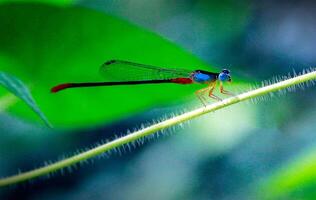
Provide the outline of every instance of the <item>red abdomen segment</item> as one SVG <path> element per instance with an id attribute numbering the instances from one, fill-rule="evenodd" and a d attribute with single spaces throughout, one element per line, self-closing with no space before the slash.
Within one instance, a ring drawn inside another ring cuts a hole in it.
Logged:
<path id="1" fill-rule="evenodd" d="M 189 84 L 193 83 L 193 80 L 190 78 L 174 78 L 176 79 L 171 79 L 170 82 L 180 84 Z"/>
<path id="2" fill-rule="evenodd" d="M 62 90 L 73 87 L 73 84 L 69 83 L 64 83 L 66 84 L 61 84 L 56 86 L 51 89 L 51 92 L 53 93 L 60 92 L 58 91 Z"/>
<path id="3" fill-rule="evenodd" d="M 175 79 L 159 80 L 151 80 L 137 81 L 133 81 L 113 82 L 99 82 L 79 83 L 66 83 L 58 85 L 52 88 L 50 92 L 55 93 L 68 88 L 74 88 L 87 87 L 106 86 L 124 85 L 128 85 L 147 84 L 151 84 L 168 83 L 185 84 L 189 84 L 193 83 L 193 80 L 190 78 L 173 78 Z"/>

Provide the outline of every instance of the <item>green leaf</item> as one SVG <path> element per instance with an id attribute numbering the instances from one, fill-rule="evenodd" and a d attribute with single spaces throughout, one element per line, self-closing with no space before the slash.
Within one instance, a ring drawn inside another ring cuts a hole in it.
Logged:
<path id="1" fill-rule="evenodd" d="M 259 196 L 263 197 L 262 194 L 266 197 L 263 199 L 286 199 L 290 198 L 299 199 L 314 199 L 316 192 L 316 159 L 315 148 L 303 152 L 302 154 L 286 165 L 274 172 L 271 176 L 266 179 L 260 188 Z"/>
<path id="2" fill-rule="evenodd" d="M 78 0 L 0 0 L 0 3 L 10 3 L 14 2 L 27 3 L 25 2 L 32 3 L 43 3 L 47 4 L 64 5 L 68 5 L 72 4 Z"/>
<path id="3" fill-rule="evenodd" d="M 155 34 L 144 30 L 127 22 L 99 12 L 80 7 L 57 7 L 45 5 L 12 4 L 0 6 L 0 24 L 1 28 L 0 35 L 0 52 L 20 63 L 16 66 L 0 66 L 0 70 L 9 72 L 32 84 L 32 93 L 42 110 L 55 126 L 73 128 L 94 126 L 109 122 L 129 116 L 155 106 L 173 102 L 182 103 L 179 99 L 184 100 L 185 96 L 197 101 L 194 96 L 194 91 L 205 86 L 197 85 L 179 85 L 173 84 L 126 86 L 72 89 L 55 94 L 50 93 L 51 87 L 64 82 L 104 81 L 99 74 L 99 68 L 103 62 L 112 59 L 119 59 L 154 65 L 178 68 L 214 70 L 186 51 Z M 14 114 L 29 119 L 35 119 L 19 102 L 9 110 Z"/>
<path id="4" fill-rule="evenodd" d="M 3 72 L 0 72 L 0 85 L 1 85 L 16 96 L 18 97 L 26 103 L 40 118 L 44 121 L 47 126 L 52 127 L 48 120 L 47 120 L 45 116 L 41 111 L 32 97 L 32 96 L 29 90 L 22 81 L 21 81 L 17 78 L 13 76 Z M 1 100 L 0 103 L 1 105 Z"/>

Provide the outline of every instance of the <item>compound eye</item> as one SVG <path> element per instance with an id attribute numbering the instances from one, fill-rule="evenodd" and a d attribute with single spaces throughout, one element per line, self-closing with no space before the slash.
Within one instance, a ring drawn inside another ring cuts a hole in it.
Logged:
<path id="1" fill-rule="evenodd" d="M 222 72 L 226 74 L 230 74 L 230 71 L 227 69 L 223 69 Z"/>

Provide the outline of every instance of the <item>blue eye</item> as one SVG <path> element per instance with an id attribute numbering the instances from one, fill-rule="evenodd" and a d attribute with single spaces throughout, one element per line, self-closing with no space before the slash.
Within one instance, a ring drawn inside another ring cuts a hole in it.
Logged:
<path id="1" fill-rule="evenodd" d="M 223 68 L 222 73 L 229 74 L 230 74 L 230 71 L 228 69 L 224 69 Z"/>
<path id="2" fill-rule="evenodd" d="M 221 72 L 218 77 L 219 80 L 225 82 L 226 81 L 230 81 L 231 80 L 230 75 L 224 72 Z"/>

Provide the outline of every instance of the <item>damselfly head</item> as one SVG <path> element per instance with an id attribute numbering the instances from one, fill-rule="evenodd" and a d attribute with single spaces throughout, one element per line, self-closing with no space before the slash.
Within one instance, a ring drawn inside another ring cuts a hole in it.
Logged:
<path id="1" fill-rule="evenodd" d="M 220 81 L 224 82 L 228 81 L 226 82 L 231 82 L 232 80 L 230 74 L 230 70 L 226 69 L 223 69 L 219 75 L 218 78 Z"/>

